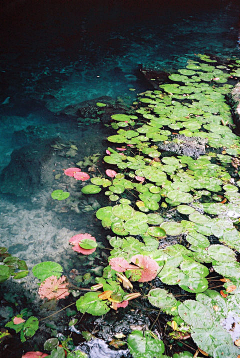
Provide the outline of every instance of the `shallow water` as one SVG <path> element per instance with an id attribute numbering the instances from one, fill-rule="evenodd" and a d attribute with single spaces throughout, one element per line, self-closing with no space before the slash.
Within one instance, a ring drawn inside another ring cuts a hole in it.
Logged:
<path id="1" fill-rule="evenodd" d="M 139 73 L 140 64 L 162 69 L 167 72 L 186 65 L 188 59 L 194 59 L 196 53 L 208 53 L 223 57 L 239 56 L 239 23 L 240 5 L 232 1 L 223 1 L 191 2 L 191 6 L 184 2 L 153 2 L 143 3 L 116 1 L 88 2 L 88 6 L 76 1 L 68 2 L 61 1 L 13 2 L 4 5 L 1 17 L 1 38 L 2 48 L 0 56 L 0 116 L 0 170 L 4 172 L 6 166 L 10 163 L 13 150 L 18 150 L 24 146 L 38 144 L 42 139 L 57 138 L 61 141 L 76 145 L 78 149 L 75 156 L 60 156 L 55 151 L 41 169 L 43 177 L 39 188 L 24 195 L 16 188 L 10 193 L 1 194 L 0 203 L 0 244 L 9 248 L 10 253 L 24 259 L 30 267 L 41 261 L 50 260 L 59 262 L 67 272 L 76 266 L 76 256 L 68 244 L 68 238 L 80 232 L 87 232 L 95 236 L 99 242 L 104 233 L 94 217 L 94 211 L 83 212 L 84 206 L 94 203 L 76 196 L 81 187 L 63 175 L 63 169 L 72 166 L 85 157 L 98 153 L 103 154 L 107 145 L 105 141 L 109 129 L 100 124 L 78 126 L 74 119 L 57 114 L 67 106 L 104 96 L 109 96 L 127 105 L 131 104 L 137 94 L 149 88 Z M 67 189 L 71 192 L 73 200 L 69 205 L 54 201 L 50 195 L 54 189 Z M 36 290 L 29 277 L 25 280 L 27 289 Z M 34 134 L 22 135 L 21 131 L 25 130 L 31 126 Z M 21 177 L 21 171 L 13 174 Z M 60 174 L 60 178 L 55 179 L 55 174 Z M 74 205 L 76 200 L 80 200 L 80 204 Z"/>

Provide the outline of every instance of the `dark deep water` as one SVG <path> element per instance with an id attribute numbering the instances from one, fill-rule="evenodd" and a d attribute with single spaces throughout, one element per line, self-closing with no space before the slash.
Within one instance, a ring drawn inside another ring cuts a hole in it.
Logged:
<path id="1" fill-rule="evenodd" d="M 109 96 L 129 106 L 139 93 L 150 87 L 139 74 L 139 65 L 152 66 L 167 72 L 185 66 L 188 59 L 193 59 L 197 53 L 207 53 L 226 57 L 239 56 L 240 30 L 239 20 L 240 12 L 240 2 L 227 0 L 185 1 L 119 1 L 41 0 L 1 1 L 0 10 L 0 173 L 10 163 L 13 150 L 18 150 L 27 145 L 37 151 L 42 150 L 42 140 L 51 140 L 56 137 L 68 145 L 75 144 L 78 149 L 76 156 L 58 155 L 54 152 L 43 164 L 40 183 L 35 191 L 25 185 L 23 191 L 17 186 L 24 174 L 25 166 L 19 166 L 13 174 L 16 179 L 0 197 L 0 246 L 8 247 L 10 253 L 26 260 L 30 268 L 36 263 L 47 260 L 58 261 L 68 273 L 76 263 L 75 255 L 68 246 L 68 239 L 79 232 L 88 232 L 100 240 L 102 233 L 100 225 L 95 223 L 93 209 L 85 212 L 84 207 L 100 203 L 81 198 L 80 204 L 76 204 L 75 197 L 78 188 L 71 187 L 62 174 L 63 168 L 74 166 L 76 162 L 95 153 L 103 153 L 107 146 L 106 142 L 107 130 L 102 124 L 83 125 L 79 127 L 73 119 L 58 113 L 67 106 L 105 96 Z M 73 201 L 67 206 L 53 201 L 50 195 L 52 191 L 67 186 L 72 192 Z M 25 291 L 30 291 L 29 296 L 36 298 L 36 287 L 29 277 L 23 285 Z M 35 161 L 31 158 L 34 167 L 30 174 L 38 175 L 37 166 L 41 161 Z M 0 309 L 1 320 L 5 323 L 9 318 L 4 310 Z M 1 357 L 14 357 L 9 352 Z M 55 174 L 60 174 L 60 179 L 55 179 Z"/>

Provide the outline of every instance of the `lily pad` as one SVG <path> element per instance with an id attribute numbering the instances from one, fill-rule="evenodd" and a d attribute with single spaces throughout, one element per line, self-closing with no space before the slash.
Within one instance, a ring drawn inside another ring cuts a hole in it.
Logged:
<path id="1" fill-rule="evenodd" d="M 100 187 L 96 185 L 92 185 L 91 184 L 84 186 L 81 190 L 81 192 L 84 194 L 96 194 L 100 192 L 101 191 L 101 187 Z"/>
<path id="2" fill-rule="evenodd" d="M 97 292 L 89 292 L 82 296 L 76 301 L 76 306 L 78 311 L 82 313 L 87 313 L 91 314 L 95 316 L 101 316 L 107 313 L 110 309 L 106 301 L 102 300 L 98 298 L 99 293 Z"/>
<path id="3" fill-rule="evenodd" d="M 160 227 L 149 227 L 147 233 L 148 234 L 152 236 L 156 237 L 160 239 L 161 238 L 166 237 L 166 233 L 165 230 Z"/>
<path id="4" fill-rule="evenodd" d="M 155 213 L 151 213 L 147 215 L 148 224 L 153 225 L 159 225 L 164 222 L 164 220 L 160 215 L 160 214 Z"/>
<path id="5" fill-rule="evenodd" d="M 52 198 L 60 201 L 63 200 L 67 199 L 70 195 L 70 193 L 69 192 L 65 192 L 62 190 L 54 190 L 51 194 L 51 196 Z"/>
<path id="6" fill-rule="evenodd" d="M 43 281 L 47 278 L 53 275 L 57 277 L 58 278 L 60 278 L 63 271 L 63 269 L 61 265 L 55 262 L 49 261 L 44 261 L 46 262 L 42 262 L 34 266 L 32 270 L 34 276 Z"/>
<path id="7" fill-rule="evenodd" d="M 216 261 L 223 262 L 231 262 L 236 261 L 236 259 L 234 251 L 227 247 L 223 245 L 210 245 L 208 249 L 208 255 L 213 259 Z"/>
<path id="8" fill-rule="evenodd" d="M 158 288 L 149 291 L 148 295 L 148 299 L 150 303 L 154 306 L 159 308 L 167 314 L 174 314 L 174 312 L 176 310 L 178 302 L 173 295 L 166 290 Z"/>
<path id="9" fill-rule="evenodd" d="M 185 205 L 179 205 L 177 208 L 178 212 L 180 212 L 182 214 L 187 215 L 191 214 L 195 212 L 195 209 L 192 207 Z"/>
<path id="10" fill-rule="evenodd" d="M 183 231 L 183 227 L 182 227 L 181 223 L 173 222 L 165 222 L 161 224 L 161 228 L 165 231 L 167 235 L 172 236 L 176 236 L 180 235 Z"/>
<path id="11" fill-rule="evenodd" d="M 127 343 L 129 348 L 130 352 L 134 358 L 152 358 L 156 357 L 156 356 L 160 358 L 165 349 L 164 346 L 163 342 L 156 337 L 153 337 L 150 331 L 146 331 L 144 332 L 136 330 L 135 329 L 128 337 Z"/>
<path id="12" fill-rule="evenodd" d="M 185 203 L 191 203 L 193 200 L 193 198 L 191 194 L 183 192 L 176 190 L 172 190 L 167 193 L 167 197 L 174 202 Z"/>
<path id="13" fill-rule="evenodd" d="M 193 300 L 187 300 L 180 304 L 178 308 L 178 312 L 180 316 L 187 324 L 191 325 L 194 329 L 197 328 L 211 328 L 213 325 L 214 321 L 213 317 L 211 313 L 207 308 L 206 306 L 197 301 Z"/>

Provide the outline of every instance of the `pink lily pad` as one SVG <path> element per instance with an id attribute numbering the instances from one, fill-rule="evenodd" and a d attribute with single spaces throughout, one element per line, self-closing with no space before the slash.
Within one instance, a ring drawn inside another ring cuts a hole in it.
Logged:
<path id="1" fill-rule="evenodd" d="M 117 303 L 117 308 L 121 308 L 120 307 L 124 308 L 128 306 L 128 300 L 124 301 L 120 302 L 122 303 Z"/>
<path id="2" fill-rule="evenodd" d="M 145 177 L 137 176 L 135 176 L 135 179 L 140 182 L 144 182 L 145 181 Z"/>
<path id="3" fill-rule="evenodd" d="M 13 322 L 13 323 L 17 325 L 25 322 L 25 320 L 23 318 L 19 317 L 14 317 Z"/>
<path id="4" fill-rule="evenodd" d="M 69 168 L 65 170 L 64 169 L 64 173 L 65 175 L 73 177 L 76 172 L 81 172 L 81 169 L 79 168 Z"/>
<path id="5" fill-rule="evenodd" d="M 89 179 L 90 177 L 87 173 L 83 172 L 77 172 L 75 173 L 74 173 L 73 177 L 77 180 L 85 181 Z"/>
<path id="6" fill-rule="evenodd" d="M 152 281 L 157 275 L 159 268 L 159 266 L 157 262 L 150 257 L 148 256 L 140 255 L 140 254 L 132 257 L 131 262 L 132 262 L 140 268 L 142 269 L 141 278 L 137 281 L 141 282 L 145 282 Z"/>
<path id="7" fill-rule="evenodd" d="M 33 352 L 28 352 L 23 355 L 22 358 L 43 358 L 48 356 L 50 356 L 46 354 L 39 351 L 34 352 L 32 351 Z"/>
<path id="8" fill-rule="evenodd" d="M 82 248 L 79 244 L 82 240 L 87 239 L 88 239 L 92 240 L 96 242 L 96 239 L 92 236 L 90 234 L 84 233 L 86 234 L 80 234 L 76 235 L 69 239 L 69 243 L 74 246 L 72 248 L 72 249 L 77 252 L 85 255 L 89 255 L 93 253 L 96 249 L 97 248 L 90 249 L 86 249 Z"/>
<path id="9" fill-rule="evenodd" d="M 113 170 L 109 169 L 106 170 L 106 175 L 112 178 L 114 178 L 117 174 L 117 172 Z"/>
<path id="10" fill-rule="evenodd" d="M 112 269 L 119 272 L 124 272 L 128 269 L 136 269 L 136 266 L 129 264 L 124 258 L 120 257 L 116 258 L 114 258 L 110 259 L 109 263 Z"/>

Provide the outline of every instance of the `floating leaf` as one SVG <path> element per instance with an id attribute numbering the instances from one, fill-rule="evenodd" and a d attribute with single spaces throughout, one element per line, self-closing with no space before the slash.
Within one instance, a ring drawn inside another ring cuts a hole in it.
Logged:
<path id="1" fill-rule="evenodd" d="M 213 317 L 211 313 L 207 308 L 207 307 L 202 304 L 199 302 L 192 300 L 187 300 L 180 304 L 178 308 L 178 312 L 181 318 L 188 324 L 194 327 L 194 329 L 197 328 L 211 328 L 213 325 Z"/>
<path id="2" fill-rule="evenodd" d="M 152 236 L 156 237 L 160 239 L 161 238 L 166 237 L 166 232 L 163 228 L 159 227 L 149 227 L 147 233 L 148 234 Z"/>
<path id="3" fill-rule="evenodd" d="M 58 278 L 60 278 L 62 274 L 63 270 L 62 266 L 59 264 L 55 262 L 49 261 L 44 261 L 46 262 L 42 262 L 34 266 L 32 270 L 34 276 L 43 281 L 47 278 L 54 275 L 55 276 Z"/>
<path id="4" fill-rule="evenodd" d="M 181 234 L 183 231 L 183 227 L 180 223 L 174 222 L 165 222 L 161 224 L 161 228 L 165 231 L 167 235 L 173 236 L 177 236 Z"/>
<path id="5" fill-rule="evenodd" d="M 178 211 L 182 214 L 187 215 L 191 214 L 195 212 L 195 209 L 192 207 L 185 205 L 179 205 L 177 208 Z"/>
<path id="6" fill-rule="evenodd" d="M 106 314 L 110 309 L 106 301 L 101 300 L 98 296 L 100 294 L 97 292 L 89 292 L 82 296 L 76 301 L 76 306 L 78 311 L 82 313 L 87 313 L 91 314 L 95 316 L 100 316 Z"/>
<path id="7" fill-rule="evenodd" d="M 67 199 L 70 195 L 70 193 L 69 192 L 65 192 L 62 190 L 56 190 L 52 192 L 51 195 L 52 198 L 60 201 L 63 200 Z"/>
<path id="8" fill-rule="evenodd" d="M 159 308 L 167 314 L 171 314 L 170 315 L 174 314 L 174 312 L 176 310 L 178 301 L 177 301 L 173 295 L 166 290 L 158 288 L 149 291 L 148 298 L 149 302 L 154 306 Z"/>
<path id="9" fill-rule="evenodd" d="M 81 189 L 81 190 L 83 194 L 96 194 L 100 192 L 101 190 L 102 189 L 98 186 L 96 185 L 92 185 L 90 184 L 85 186 Z"/>
<path id="10" fill-rule="evenodd" d="M 151 213 L 147 215 L 148 224 L 155 225 L 160 225 L 164 220 L 159 214 Z"/>
<path id="11" fill-rule="evenodd" d="M 172 190 L 167 193 L 167 197 L 171 200 L 175 202 L 184 203 L 191 203 L 193 200 L 193 198 L 191 194 L 183 192 L 176 190 Z"/>
<path id="12" fill-rule="evenodd" d="M 236 261 L 236 259 L 234 251 L 227 247 L 223 245 L 210 245 L 208 249 L 208 255 L 213 259 L 220 262 L 231 262 Z"/>
<path id="13" fill-rule="evenodd" d="M 164 346 L 163 342 L 156 337 L 155 336 L 153 337 L 150 331 L 144 331 L 146 332 L 139 331 L 135 330 L 137 331 L 132 331 L 132 332 L 128 337 L 127 343 L 131 354 L 132 354 L 134 358 L 153 358 L 157 356 L 160 358 L 161 357 L 163 352 L 164 352 Z"/>

